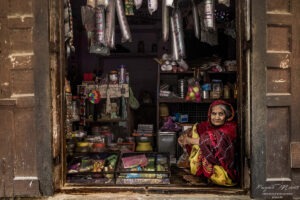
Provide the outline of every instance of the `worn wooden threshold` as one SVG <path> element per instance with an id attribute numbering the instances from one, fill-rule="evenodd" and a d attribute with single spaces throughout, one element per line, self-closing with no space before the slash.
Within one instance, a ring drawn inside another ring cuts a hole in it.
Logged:
<path id="1" fill-rule="evenodd" d="M 145 194 L 185 194 L 190 193 L 197 194 L 207 194 L 230 195 L 244 195 L 248 193 L 248 190 L 240 188 L 234 188 L 215 186 L 206 187 L 192 186 L 173 185 L 163 186 L 138 186 L 140 185 L 128 186 L 121 185 L 115 186 L 75 186 L 66 184 L 66 185 L 56 192 L 60 193 L 73 194 L 101 193 L 108 193 L 129 192 Z"/>

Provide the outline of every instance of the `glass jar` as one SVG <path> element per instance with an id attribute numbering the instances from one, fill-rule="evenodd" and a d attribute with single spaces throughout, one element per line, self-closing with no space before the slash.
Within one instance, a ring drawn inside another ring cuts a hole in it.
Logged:
<path id="1" fill-rule="evenodd" d="M 230 99 L 231 98 L 230 91 L 230 87 L 227 85 L 224 86 L 223 98 L 226 99 Z"/>
<path id="2" fill-rule="evenodd" d="M 222 97 L 223 89 L 223 85 L 222 80 L 214 79 L 212 81 L 212 90 L 210 94 L 212 99 L 218 99 Z"/>

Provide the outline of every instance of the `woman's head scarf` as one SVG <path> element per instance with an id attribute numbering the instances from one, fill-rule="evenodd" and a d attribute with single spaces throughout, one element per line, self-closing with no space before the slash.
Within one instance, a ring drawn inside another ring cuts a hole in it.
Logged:
<path id="1" fill-rule="evenodd" d="M 227 107 L 228 111 L 227 111 L 225 111 L 226 115 L 226 120 L 228 121 L 232 121 L 235 115 L 235 113 L 234 109 L 231 104 L 223 100 L 214 100 L 216 101 L 212 102 L 209 108 L 208 113 L 208 120 L 210 123 L 212 108 L 217 105 L 223 105 Z M 228 117 L 227 114 L 229 110 L 231 113 Z"/>

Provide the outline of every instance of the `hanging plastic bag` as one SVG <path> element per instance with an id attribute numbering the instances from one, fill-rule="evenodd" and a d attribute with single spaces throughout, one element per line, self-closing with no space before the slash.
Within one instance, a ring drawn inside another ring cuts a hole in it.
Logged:
<path id="1" fill-rule="evenodd" d="M 152 14 L 152 13 L 156 11 L 158 7 L 158 1 L 156 0 L 148 0 L 148 10 L 151 16 Z"/>
<path id="2" fill-rule="evenodd" d="M 137 10 L 142 6 L 143 1 L 141 0 L 134 0 L 135 6 Z"/>
<path id="3" fill-rule="evenodd" d="M 130 108 L 134 109 L 138 109 L 140 105 L 137 99 L 135 98 L 132 90 L 130 86 L 129 88 L 129 104 Z"/>

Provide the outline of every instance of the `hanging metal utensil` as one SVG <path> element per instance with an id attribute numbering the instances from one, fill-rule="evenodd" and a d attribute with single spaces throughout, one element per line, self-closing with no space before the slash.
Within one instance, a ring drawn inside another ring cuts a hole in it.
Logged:
<path id="1" fill-rule="evenodd" d="M 162 31 L 163 41 L 166 42 L 168 41 L 169 37 L 169 20 L 170 22 L 169 10 L 168 6 L 166 4 L 166 0 L 162 0 Z"/>
<path id="2" fill-rule="evenodd" d="M 106 23 L 105 38 L 107 46 L 112 49 L 115 48 L 115 13 L 115 7 L 116 3 L 115 0 L 110 0 L 107 8 L 106 15 Z"/>
<path id="3" fill-rule="evenodd" d="M 191 0 L 192 2 L 192 10 L 194 22 L 194 27 L 195 37 L 198 39 L 200 39 L 200 23 L 199 16 L 196 4 L 195 5 L 195 0 Z"/>
<path id="4" fill-rule="evenodd" d="M 186 57 L 185 50 L 184 35 L 183 31 L 182 18 L 181 13 L 179 8 L 176 8 L 174 11 L 174 16 L 175 30 L 177 34 L 178 44 L 179 56 L 180 58 L 184 58 Z"/>
<path id="5" fill-rule="evenodd" d="M 171 33 L 172 39 L 172 58 L 173 60 L 177 60 L 181 59 L 179 57 L 178 45 L 179 46 L 177 38 L 176 30 L 175 29 L 175 25 L 174 18 L 172 15 L 170 18 Z"/>
<path id="6" fill-rule="evenodd" d="M 122 0 L 116 0 L 116 10 L 120 27 L 122 36 L 122 40 L 120 40 L 124 43 L 125 42 L 131 42 L 132 40 L 131 34 L 127 20 L 126 16 L 125 15 L 124 7 L 123 2 Z"/>

